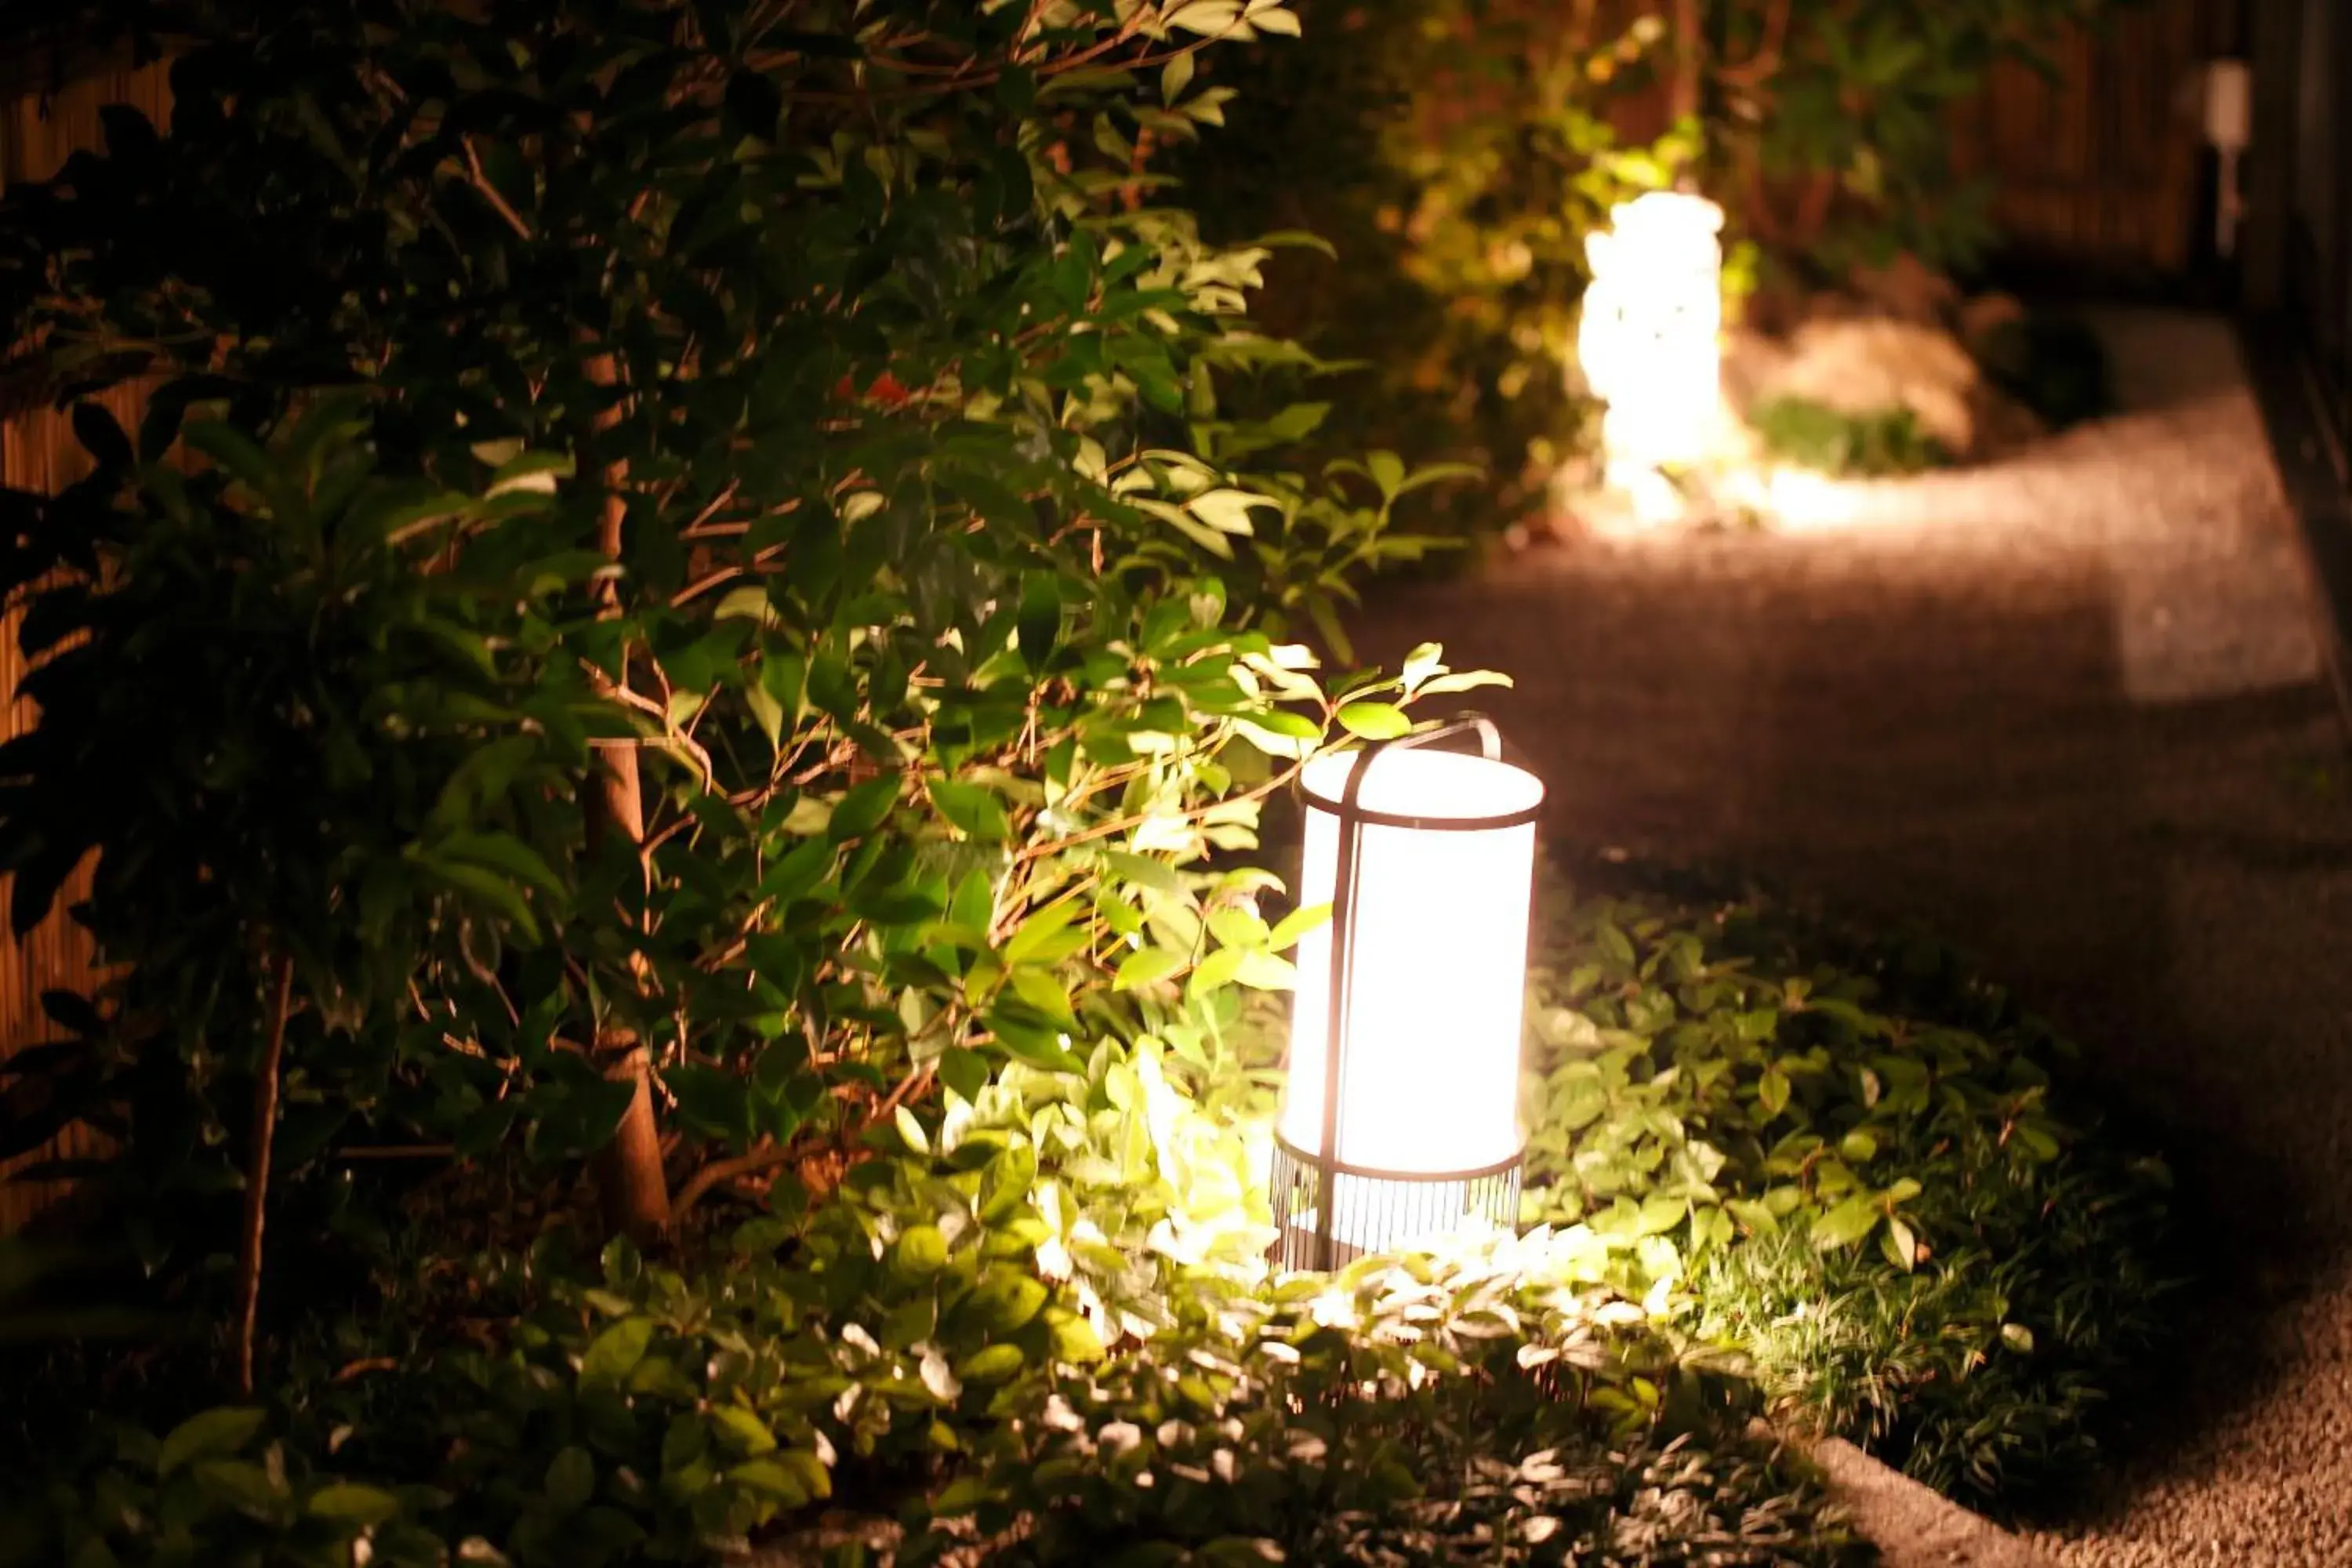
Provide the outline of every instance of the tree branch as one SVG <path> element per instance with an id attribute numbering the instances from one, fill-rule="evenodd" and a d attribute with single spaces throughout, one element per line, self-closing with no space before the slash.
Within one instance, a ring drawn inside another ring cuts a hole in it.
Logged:
<path id="1" fill-rule="evenodd" d="M 272 1026 L 253 1091 L 253 1114 L 238 1270 L 239 1310 L 236 1381 L 239 1396 L 249 1399 L 255 1391 L 255 1343 L 263 1258 L 263 1240 L 272 1146 L 278 1110 L 284 1041 L 291 1003 L 292 959 L 282 954 L 276 963 Z"/>
<path id="2" fill-rule="evenodd" d="M 673 1215 L 682 1215 L 714 1187 L 786 1164 L 808 1153 L 813 1146 L 810 1142 L 780 1143 L 766 1140 L 743 1154 L 709 1162 L 698 1170 L 679 1189 L 673 1204 Z M 911 1069 L 858 1125 L 858 1131 L 877 1123 L 932 1079 L 932 1068 L 928 1064 Z"/>
<path id="3" fill-rule="evenodd" d="M 469 135 L 460 139 L 468 164 L 471 184 L 520 237 L 527 241 L 535 238 L 531 229 L 489 182 Z"/>
<path id="4" fill-rule="evenodd" d="M 1780 69 L 1790 19 L 1791 0 L 1772 0 L 1757 51 L 1750 58 L 1736 66 L 1727 65 L 1718 69 L 1717 76 L 1728 84 L 1753 90 Z"/>

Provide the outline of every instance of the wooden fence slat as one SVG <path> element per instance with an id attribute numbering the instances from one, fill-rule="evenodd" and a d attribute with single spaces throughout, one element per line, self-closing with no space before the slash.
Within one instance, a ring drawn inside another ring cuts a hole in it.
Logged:
<path id="1" fill-rule="evenodd" d="M 1974 123 L 1986 128 L 1971 143 L 1970 170 L 1993 186 L 1992 217 L 2007 244 L 2021 252 L 2131 273 L 2179 274 L 2194 252 L 2202 121 L 2194 101 L 2210 39 L 2231 36 L 2237 0 L 2149 0 L 2113 12 L 2096 30 L 2071 29 L 2052 52 L 2063 82 L 2055 89 L 2021 62 L 1998 64 L 1976 100 L 1955 113 L 1955 130 Z"/>

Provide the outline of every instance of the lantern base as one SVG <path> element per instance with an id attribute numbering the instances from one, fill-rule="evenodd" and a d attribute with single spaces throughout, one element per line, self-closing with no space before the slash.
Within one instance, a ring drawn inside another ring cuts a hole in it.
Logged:
<path id="1" fill-rule="evenodd" d="M 1330 1270 L 1363 1256 L 1407 1248 L 1444 1237 L 1473 1222 L 1506 1230 L 1516 1228 L 1522 1184 L 1522 1155 L 1475 1171 L 1428 1173 L 1367 1171 L 1319 1161 L 1276 1136 L 1271 1176 L 1273 1218 L 1278 1233 L 1271 1256 L 1279 1268 Z M 1331 1219 L 1327 1227 L 1322 1219 L 1323 1199 L 1328 1183 Z"/>

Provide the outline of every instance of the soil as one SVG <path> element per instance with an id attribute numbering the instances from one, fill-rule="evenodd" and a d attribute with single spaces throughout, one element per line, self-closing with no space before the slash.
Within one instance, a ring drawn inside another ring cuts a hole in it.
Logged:
<path id="1" fill-rule="evenodd" d="M 1732 858 L 1852 915 L 1932 928 L 2019 988 L 2082 1042 L 2117 1104 L 2158 1128 L 2181 1177 L 2184 1240 L 2204 1276 L 2193 1332 L 2124 1403 L 2107 1473 L 2039 1542 L 2078 1568 L 2213 1563 L 2340 1568 L 2352 1563 L 2352 784 L 2294 532 L 2228 325 L 2210 319 L 2143 311 L 2100 317 L 2123 412 L 1990 466 L 1906 480 L 1822 487 L 1815 521 L 1790 531 L 1586 540 L 1499 556 L 1469 578 L 1386 590 L 1361 617 L 1360 654 L 1392 664 L 1412 642 L 1442 641 L 1452 664 L 1511 672 L 1517 689 L 1476 694 L 1549 780 L 1555 836 L 1678 858 Z"/>

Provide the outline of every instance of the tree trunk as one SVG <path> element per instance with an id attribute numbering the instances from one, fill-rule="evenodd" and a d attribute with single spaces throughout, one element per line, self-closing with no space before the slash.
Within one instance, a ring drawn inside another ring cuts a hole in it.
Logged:
<path id="1" fill-rule="evenodd" d="M 1697 117 L 1701 109 L 1704 38 L 1699 0 L 1675 0 L 1675 72 L 1673 79 L 1671 110 L 1676 125 Z"/>
<path id="2" fill-rule="evenodd" d="M 673 1216 L 651 1084 L 651 1059 L 632 1029 L 610 1026 L 598 1030 L 593 1047 L 596 1060 L 609 1080 L 632 1084 L 632 1095 L 610 1142 L 598 1153 L 595 1163 L 602 1210 L 607 1230 L 643 1241 L 667 1233 Z M 642 851 L 645 829 L 637 749 L 629 740 L 593 742 L 594 765 L 585 805 L 587 839 L 592 853 L 615 837 Z M 604 553 L 616 561 L 622 557 L 625 501 L 621 490 L 627 466 L 625 461 L 608 466 L 599 544 Z M 587 362 L 589 379 L 604 387 L 618 384 L 617 366 L 613 355 L 604 353 Z M 616 618 L 620 612 L 617 584 L 608 577 L 600 587 L 601 615 Z M 602 432 L 618 422 L 618 407 L 599 413 L 595 426 Z M 601 696 L 614 696 L 618 689 L 600 673 L 593 677 Z M 631 964 L 640 983 L 644 977 L 643 959 L 637 956 Z M 625 650 L 621 679 L 627 680 Z"/>

